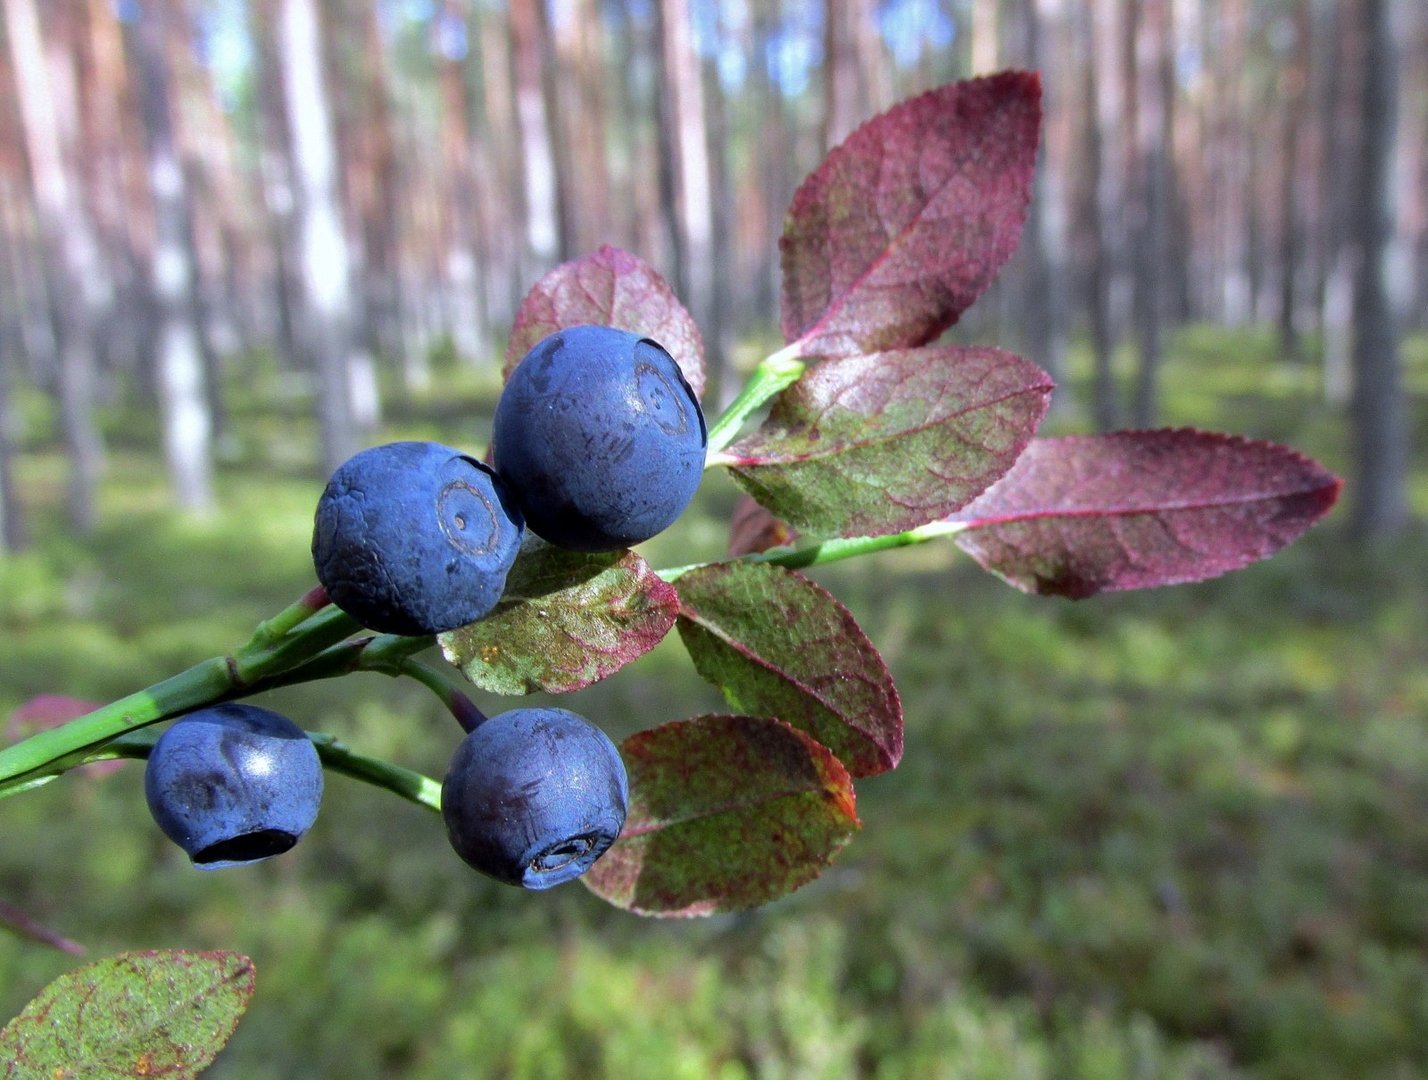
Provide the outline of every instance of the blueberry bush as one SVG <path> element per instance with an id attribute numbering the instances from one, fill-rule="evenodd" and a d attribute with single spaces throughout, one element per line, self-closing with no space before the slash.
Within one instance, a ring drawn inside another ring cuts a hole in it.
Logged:
<path id="1" fill-rule="evenodd" d="M 801 570 L 892 548 L 949 541 L 1018 590 L 1072 598 L 1207 579 L 1269 556 L 1300 535 L 1334 505 L 1340 480 L 1288 447 L 1186 428 L 1038 438 L 1053 382 L 1035 363 L 998 349 L 939 342 L 1014 251 L 1027 209 L 1041 125 L 1037 75 L 1011 72 L 950 85 L 902 103 L 852 133 L 797 190 L 781 238 L 783 346 L 760 363 L 728 409 L 706 426 L 700 329 L 666 283 L 635 254 L 609 247 L 551 270 L 525 297 L 509 340 L 490 452 L 410 441 L 364 450 L 336 471 L 316 507 L 312 554 L 318 585 L 231 652 L 0 750 L 0 796 L 15 795 L 96 761 L 148 757 L 146 790 L 158 824 L 202 866 L 228 866 L 276 855 L 296 843 L 316 815 L 323 767 L 369 782 L 441 814 L 454 852 L 480 873 L 535 890 L 576 879 L 614 906 L 649 916 L 692 916 L 759 906 L 814 880 L 857 831 L 856 782 L 897 767 L 903 748 L 902 705 L 886 664 L 846 607 Z M 415 679 L 435 692 L 464 730 L 443 782 L 235 701 L 264 690 L 361 671 Z M 486 719 L 467 694 L 571 693 L 606 678 L 647 653 L 675 629 L 698 675 L 723 692 L 727 713 L 657 720 L 616 746 L 593 720 L 556 708 L 516 708 Z M 107 961 L 46 992 L 62 1002 L 131 980 L 139 1000 L 161 970 L 200 974 L 195 996 L 216 1009 L 185 1068 L 200 1069 L 227 1036 L 252 991 L 252 967 L 233 955 L 177 953 Z M 654 568 L 631 547 L 677 524 L 706 468 L 725 468 L 745 494 L 722 561 Z M 0 1055 L 48 1066 L 71 1052 L 34 1020 L 44 997 L 0 1034 Z M 116 1043 L 106 1067 L 173 1058 L 181 1039 L 161 1028 Z"/>

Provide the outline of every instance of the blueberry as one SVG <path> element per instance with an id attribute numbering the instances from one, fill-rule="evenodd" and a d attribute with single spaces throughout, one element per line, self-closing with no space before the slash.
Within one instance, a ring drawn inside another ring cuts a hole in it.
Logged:
<path id="1" fill-rule="evenodd" d="M 582 875 L 616 839 L 625 820 L 628 792 L 626 773 L 617 749 L 603 731 L 578 714 L 559 708 L 521 708 L 501 713 L 479 724 L 461 743 L 451 761 L 442 789 L 442 811 L 452 846 L 471 867 L 498 880 L 530 889 L 546 889 Z"/>
<path id="2" fill-rule="evenodd" d="M 153 818 L 166 835 L 185 850 L 196 867 L 211 870 L 259 861 L 289 850 L 308 830 L 316 818 L 323 789 L 323 770 L 314 746 L 298 726 L 277 712 L 247 704 L 223 704 L 191 713 L 176 720 L 153 745 L 145 771 L 145 793 Z"/>
<path id="3" fill-rule="evenodd" d="M 672 524 L 692 499 L 703 470 L 708 437 L 700 405 L 673 358 L 656 343 L 637 334 L 602 326 L 582 325 L 560 330 L 537 343 L 513 370 L 499 399 L 493 421 L 492 450 L 496 469 L 510 486 L 532 531 L 554 545 L 585 552 L 616 550 L 647 540 Z"/>
<path id="4" fill-rule="evenodd" d="M 394 442 L 359 452 L 336 470 L 319 500 L 311 549 L 317 574 L 333 603 L 369 628 L 386 633 L 417 635 L 437 633 L 472 623 L 488 613 L 500 597 L 523 536 L 523 519 L 505 486 L 490 467 L 456 449 L 435 442 Z"/>

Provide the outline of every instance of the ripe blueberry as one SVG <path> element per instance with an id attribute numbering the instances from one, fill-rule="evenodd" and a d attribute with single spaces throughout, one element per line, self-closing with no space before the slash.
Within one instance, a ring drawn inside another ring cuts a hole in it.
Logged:
<path id="1" fill-rule="evenodd" d="M 532 531 L 554 545 L 585 552 L 616 550 L 644 541 L 671 525 L 692 499 L 704 468 L 708 436 L 700 406 L 674 359 L 658 344 L 637 334 L 604 326 L 581 325 L 560 330 L 537 343 L 513 370 L 499 399 L 493 421 L 492 452 L 496 469 L 510 486 Z"/>
<path id="2" fill-rule="evenodd" d="M 618 836 L 625 820 L 628 792 L 626 773 L 617 749 L 603 731 L 578 714 L 559 708 L 521 708 L 501 713 L 479 724 L 461 743 L 451 761 L 442 789 L 442 812 L 453 848 L 473 868 L 501 881 L 531 889 L 545 889 L 582 875 Z"/>
<path id="3" fill-rule="evenodd" d="M 323 772 L 316 750 L 303 731 L 288 718 L 265 708 L 239 703 L 218 705 L 188 714 L 175 721 L 154 744 L 145 769 L 145 794 L 153 818 L 166 835 L 185 850 L 196 867 L 211 870 L 263 860 L 292 848 L 316 819 L 323 788 Z"/>
<path id="4" fill-rule="evenodd" d="M 433 442 L 392 442 L 359 452 L 336 470 L 321 496 L 316 513 L 312 550 L 317 575 L 333 603 L 368 627 L 381 632 L 414 635 L 437 633 L 472 623 L 488 613 L 500 597 L 523 536 L 523 517 L 493 469 L 456 449 Z"/>

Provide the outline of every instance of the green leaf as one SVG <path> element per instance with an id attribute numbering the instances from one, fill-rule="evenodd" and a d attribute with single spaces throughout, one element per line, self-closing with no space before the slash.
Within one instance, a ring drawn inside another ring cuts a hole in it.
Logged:
<path id="1" fill-rule="evenodd" d="M 555 267 L 531 288 L 521 303 L 507 346 L 503 373 L 505 377 L 536 343 L 554 332 L 575 325 L 591 324 L 609 326 L 650 337 L 664 348 L 677 363 L 697 397 L 702 395 L 705 379 L 704 344 L 696 322 L 667 283 L 648 263 L 628 251 L 604 244 L 598 251 Z"/>
<path id="2" fill-rule="evenodd" d="M 679 600 L 672 586 L 658 577 L 641 557 L 629 551 L 589 554 L 572 552 L 531 539 L 508 575 L 505 594 L 494 610 L 479 622 L 437 636 L 445 657 L 475 685 L 493 693 L 516 695 L 541 690 L 553 693 L 575 691 L 607 677 L 656 646 L 674 624 Z"/>
<path id="3" fill-rule="evenodd" d="M 196 1077 L 226 1044 L 254 991 L 255 970 L 250 959 L 234 952 L 164 951 L 128 952 L 83 967 L 54 980 L 0 1032 L 0 1060 L 6 1064 L 5 1076 L 85 1080 L 143 1076 Z"/>
<path id="4" fill-rule="evenodd" d="M 777 398 L 763 427 L 730 447 L 724 456 L 736 481 L 765 507 L 801 531 L 834 536 L 881 535 L 908 530 L 950 514 L 977 496 L 1012 466 L 1044 417 L 1053 383 L 1038 366 L 995 347 L 933 347 L 849 357 L 820 363 Z"/>
<path id="5" fill-rule="evenodd" d="M 676 584 L 680 602 L 679 633 L 700 675 L 720 689 L 733 710 L 752 714 L 777 716 L 830 748 L 855 778 L 875 775 L 895 767 L 903 750 L 903 719 L 899 697 L 886 664 L 849 611 L 826 590 L 798 573 L 770 563 L 739 561 L 702 567 L 680 576 Z"/>
<path id="6" fill-rule="evenodd" d="M 644 915 L 688 917 L 756 906 L 783 896 L 817 877 L 859 826 L 849 773 L 827 748 L 781 721 L 758 717 L 712 715 L 671 723 L 629 737 L 620 747 L 630 778 L 630 807 L 622 836 L 581 880 L 595 893 L 616 906 Z"/>

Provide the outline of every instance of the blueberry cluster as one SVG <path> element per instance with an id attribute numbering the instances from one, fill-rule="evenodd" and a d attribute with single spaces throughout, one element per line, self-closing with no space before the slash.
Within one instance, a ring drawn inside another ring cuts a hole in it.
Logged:
<path id="1" fill-rule="evenodd" d="M 672 356 L 648 337 L 604 326 L 574 326 L 540 341 L 512 371 L 495 410 L 491 465 L 439 442 L 396 442 L 361 451 L 335 470 L 317 506 L 312 544 L 315 573 L 333 603 L 367 627 L 386 634 L 427 635 L 458 628 L 485 617 L 500 599 L 527 527 L 550 544 L 584 552 L 615 551 L 646 540 L 672 524 L 692 499 L 703 471 L 708 436 L 699 403 Z M 514 709 L 479 722 L 459 744 L 442 788 L 442 812 L 452 846 L 469 865 L 499 880 L 531 889 L 545 889 L 583 874 L 619 835 L 626 815 L 627 777 L 617 749 L 600 728 L 564 708 Z M 229 704 L 201 710 L 178 719 L 153 746 L 144 781 L 150 808 L 159 826 L 203 869 L 263 860 L 293 846 L 315 819 L 322 791 L 322 768 L 313 744 L 291 720 L 256 706 Z"/>

